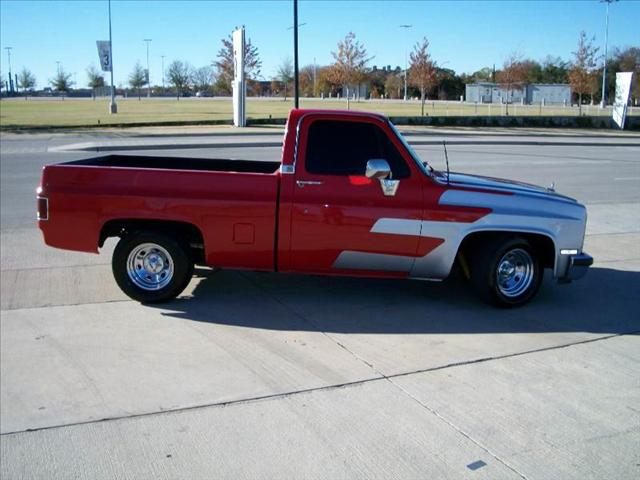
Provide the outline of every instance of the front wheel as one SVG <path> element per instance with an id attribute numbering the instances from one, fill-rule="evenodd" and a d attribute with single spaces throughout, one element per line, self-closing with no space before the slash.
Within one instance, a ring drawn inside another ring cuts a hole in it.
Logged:
<path id="1" fill-rule="evenodd" d="M 531 300 L 537 293 L 541 285 L 544 271 L 537 253 L 530 243 L 524 238 L 512 237 L 485 244 L 473 253 L 471 279 L 475 289 L 484 300 L 497 306 L 509 308 L 522 306 Z"/>
<path id="2" fill-rule="evenodd" d="M 157 232 L 143 231 L 130 234 L 122 238 L 118 243 L 115 249 L 112 260 L 112 268 L 115 279 L 122 291 L 132 299 L 145 303 L 157 303 L 170 300 L 179 295 L 188 284 L 193 274 L 194 265 L 189 253 L 188 247 L 170 236 Z"/>

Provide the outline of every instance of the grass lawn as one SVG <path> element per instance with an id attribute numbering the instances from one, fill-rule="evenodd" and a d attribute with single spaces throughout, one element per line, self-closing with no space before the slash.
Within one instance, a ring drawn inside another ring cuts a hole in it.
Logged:
<path id="1" fill-rule="evenodd" d="M 31 99 L 13 98 L 0 101 L 0 128 L 12 127 L 79 126 L 197 121 L 230 121 L 233 115 L 231 98 L 210 98 L 154 99 L 117 99 L 118 115 L 108 114 L 108 99 L 101 98 L 94 101 L 90 99 L 35 98 Z M 477 105 L 454 102 L 428 102 L 425 107 L 425 114 L 439 116 L 504 115 L 504 108 L 499 105 Z M 390 116 L 421 116 L 420 101 L 403 102 L 399 101 L 368 100 L 359 102 L 351 101 L 351 109 L 380 112 Z M 293 105 L 293 100 L 248 98 L 246 115 L 250 118 L 285 118 Z M 510 105 L 509 109 L 510 115 L 578 115 L 578 109 L 574 108 Z M 300 106 L 304 108 L 346 109 L 346 101 L 333 99 L 301 99 Z M 601 110 L 597 107 L 584 107 L 583 111 L 588 115 L 611 115 L 611 109 Z M 640 114 L 637 109 L 630 109 L 632 115 Z"/>

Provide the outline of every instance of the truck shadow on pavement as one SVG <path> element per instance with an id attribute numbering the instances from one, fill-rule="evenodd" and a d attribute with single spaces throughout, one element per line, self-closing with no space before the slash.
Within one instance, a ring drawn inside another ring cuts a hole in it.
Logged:
<path id="1" fill-rule="evenodd" d="M 191 297 L 183 297 L 166 304 L 156 305 L 165 316 L 194 321 L 250 328 L 277 330 L 375 334 L 516 333 L 577 332 L 615 334 L 640 332 L 640 272 L 624 271 L 605 268 L 592 268 L 583 279 L 568 285 L 557 285 L 548 272 L 541 290 L 536 298 L 523 308 L 507 310 L 494 308 L 480 302 L 462 279 L 455 277 L 442 283 L 401 280 L 389 280 L 310 276 L 198 269 Z"/>

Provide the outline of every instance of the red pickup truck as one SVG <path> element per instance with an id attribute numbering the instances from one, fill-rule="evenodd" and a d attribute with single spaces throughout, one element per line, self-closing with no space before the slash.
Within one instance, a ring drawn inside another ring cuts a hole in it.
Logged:
<path id="1" fill-rule="evenodd" d="M 289 115 L 280 162 L 109 155 L 44 167 L 38 194 L 38 222 L 47 246 L 96 253 L 108 237 L 120 237 L 113 256 L 113 275 L 123 292 L 141 302 L 162 302 L 178 296 L 190 281 L 195 263 L 225 268 L 302 273 L 442 280 L 448 276 L 456 263 L 484 300 L 500 306 L 519 306 L 530 300 L 540 287 L 544 268 L 551 268 L 555 277 L 564 282 L 583 276 L 593 259 L 582 251 L 586 220 L 586 208 L 574 200 L 544 188 L 497 179 L 437 171 L 421 160 L 392 124 L 380 114 L 295 109 Z"/>

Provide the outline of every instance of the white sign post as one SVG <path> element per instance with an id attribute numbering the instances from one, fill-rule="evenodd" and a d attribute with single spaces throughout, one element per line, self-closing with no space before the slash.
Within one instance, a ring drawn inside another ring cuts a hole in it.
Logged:
<path id="1" fill-rule="evenodd" d="M 246 113 L 245 109 L 246 101 L 246 91 L 244 65 L 245 35 L 244 27 L 233 31 L 232 35 L 233 43 L 234 72 L 233 87 L 233 100 L 234 126 L 239 127 L 246 127 Z"/>
<path id="2" fill-rule="evenodd" d="M 612 116 L 614 121 L 619 127 L 620 129 L 624 129 L 625 120 L 626 118 L 627 108 L 633 72 L 618 72 L 616 75 L 616 84 L 615 97 Z"/>

